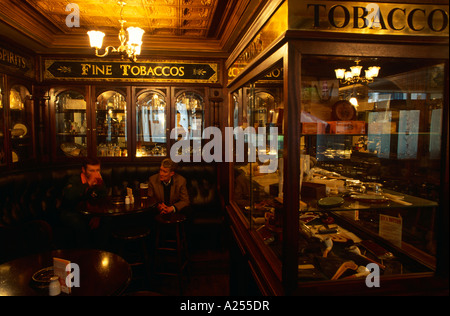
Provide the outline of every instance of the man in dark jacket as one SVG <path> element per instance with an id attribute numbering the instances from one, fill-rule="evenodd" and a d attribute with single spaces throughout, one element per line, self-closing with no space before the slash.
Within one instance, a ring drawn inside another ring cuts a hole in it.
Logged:
<path id="1" fill-rule="evenodd" d="M 95 232 L 98 235 L 103 235 L 100 232 L 100 217 L 94 217 L 90 218 L 80 213 L 78 207 L 83 202 L 89 202 L 104 198 L 107 194 L 107 190 L 103 182 L 101 174 L 101 165 L 99 159 L 93 159 L 87 158 L 83 163 L 80 174 L 71 177 L 63 190 L 63 206 L 61 214 L 61 220 L 63 224 L 72 229 L 74 233 L 77 246 L 82 247 L 89 245 L 91 232 Z"/>

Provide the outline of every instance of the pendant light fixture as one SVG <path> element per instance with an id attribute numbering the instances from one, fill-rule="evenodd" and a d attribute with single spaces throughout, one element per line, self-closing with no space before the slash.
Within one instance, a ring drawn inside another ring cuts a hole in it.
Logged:
<path id="1" fill-rule="evenodd" d="M 369 83 L 373 82 L 374 78 L 378 77 L 380 67 L 376 66 L 372 66 L 365 70 L 365 76 L 361 78 L 361 72 L 363 67 L 359 65 L 360 60 L 355 60 L 356 66 L 350 67 L 350 71 L 341 68 L 339 69 L 335 69 L 336 78 L 339 79 L 342 84 L 346 84 L 365 83 Z"/>
<path id="2" fill-rule="evenodd" d="M 126 22 L 122 16 L 123 10 L 126 3 L 118 0 L 118 4 L 121 7 L 119 24 L 121 24 L 121 28 L 118 35 L 121 45 L 117 48 L 110 46 L 106 47 L 104 53 L 100 55 L 99 51 L 103 45 L 103 40 L 105 33 L 95 30 L 87 32 L 89 36 L 91 48 L 95 48 L 95 55 L 98 57 L 104 57 L 109 55 L 109 53 L 118 53 L 122 55 L 122 59 L 125 55 L 131 60 L 135 62 L 137 61 L 137 57 L 141 52 L 142 41 L 142 37 L 145 31 L 138 27 L 127 27 L 128 37 L 128 42 L 127 40 L 126 33 L 124 29 L 124 25 Z"/>

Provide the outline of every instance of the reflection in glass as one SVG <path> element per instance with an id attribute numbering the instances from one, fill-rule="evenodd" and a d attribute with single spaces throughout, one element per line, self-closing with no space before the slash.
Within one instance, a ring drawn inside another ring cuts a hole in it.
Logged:
<path id="1" fill-rule="evenodd" d="M 233 122 L 234 123 L 233 126 L 235 127 L 239 126 L 239 113 L 239 97 L 237 93 L 233 93 L 232 95 L 233 101 Z"/>
<path id="2" fill-rule="evenodd" d="M 261 75 L 261 79 L 233 93 L 233 119 L 235 126 L 243 130 L 244 146 L 244 161 L 240 161 L 237 151 L 242 150 L 238 146 L 238 139 L 235 133 L 235 152 L 233 200 L 240 208 L 252 229 L 256 230 L 266 244 L 276 246 L 276 241 L 280 240 L 282 231 L 281 218 L 283 190 L 283 172 L 282 151 L 283 147 L 282 120 L 283 107 L 282 102 L 282 78 L 266 77 L 276 67 Z M 239 95 L 244 97 L 240 100 Z"/>
<path id="3" fill-rule="evenodd" d="M 98 157 L 128 157 L 127 142 L 127 106 L 125 98 L 123 95 L 115 91 L 106 91 L 99 96 L 96 103 L 97 137 L 97 153 Z"/>
<path id="4" fill-rule="evenodd" d="M 187 92 L 178 97 L 176 103 L 176 127 L 181 129 L 185 131 L 185 137 L 189 136 L 192 140 L 202 136 L 201 135 L 203 124 L 204 117 L 203 113 L 204 109 L 204 103 L 203 98 L 199 95 L 195 93 L 191 92 Z"/>
<path id="5" fill-rule="evenodd" d="M 137 142 L 136 157 L 165 156 L 167 155 L 166 141 L 166 110 L 167 108 L 165 99 L 163 95 L 155 91 L 150 91 L 144 93 L 139 96 L 136 102 Z"/>
<path id="6" fill-rule="evenodd" d="M 27 88 L 21 85 L 14 85 L 10 91 L 10 109 L 11 147 L 12 163 L 28 160 L 33 157 L 32 128 L 32 117 L 30 99 L 30 94 Z"/>
<path id="7" fill-rule="evenodd" d="M 76 91 L 66 91 L 56 95 L 56 108 L 55 112 L 56 122 L 56 138 L 57 154 L 58 156 L 79 157 L 83 157 L 87 156 L 87 132 L 86 103 L 84 95 Z"/>
<path id="8" fill-rule="evenodd" d="M 330 70 L 336 65 L 352 61 L 343 58 L 317 57 L 304 57 L 302 61 L 301 104 L 302 118 L 301 155 L 317 162 L 303 180 L 309 190 L 302 190 L 301 199 L 310 211 L 320 211 L 317 206 L 317 192 L 310 189 L 322 185 L 324 190 L 319 197 L 344 198 L 345 203 L 335 209 L 344 210 L 339 215 L 398 246 L 409 245 L 408 255 L 420 257 L 429 256 L 425 262 L 428 267 L 434 268 L 433 257 L 436 253 L 436 240 L 434 234 L 434 222 L 436 207 L 439 202 L 441 142 L 444 92 L 444 66 L 431 60 L 380 58 L 376 59 L 382 70 L 374 82 L 354 85 L 340 85 Z M 386 218 L 402 223 L 392 236 L 385 235 Z M 384 204 L 379 200 L 388 197 L 402 197 L 394 204 L 388 198 Z M 363 197 L 377 198 L 377 204 L 369 204 Z M 344 103 L 356 97 L 358 106 Z M 371 64 L 372 60 L 368 58 L 361 63 Z"/>
<path id="9" fill-rule="evenodd" d="M 185 139 L 196 140 L 201 140 L 204 123 L 204 103 L 203 99 L 199 94 L 192 92 L 185 92 L 178 97 L 176 101 L 176 111 L 175 115 L 176 129 L 177 140 Z M 193 147 L 189 146 L 189 153 L 178 153 L 181 154 L 193 154 Z M 200 155 L 202 153 L 196 153 Z"/>
<path id="10" fill-rule="evenodd" d="M 340 85 L 330 70 L 333 66 L 354 62 L 350 59 L 322 57 L 304 58 L 302 68 L 302 82 L 301 93 L 302 97 L 301 122 L 303 135 L 316 135 L 301 138 L 310 156 L 317 158 L 319 166 L 350 176 L 359 178 L 364 181 L 375 180 L 389 183 L 400 189 L 407 189 L 405 193 L 417 191 L 407 179 L 407 175 L 415 174 L 414 179 L 438 178 L 438 167 L 432 160 L 440 158 L 440 152 L 443 92 L 443 65 L 425 60 L 372 59 L 368 58 L 361 62 L 367 65 L 375 61 L 382 67 L 379 76 L 370 84 Z M 348 103 L 352 98 L 357 99 L 357 106 Z M 427 165 L 427 178 L 420 166 Z M 427 180 L 428 184 L 423 183 L 424 187 L 436 182 Z M 348 102 L 347 106 L 341 106 L 343 102 Z"/>
<path id="11" fill-rule="evenodd" d="M 1 85 L 0 87 L 0 165 L 2 165 L 6 164 L 5 145 L 5 129 L 4 131 L 5 125 L 5 119 L 3 103 L 3 96 L 2 91 L 3 87 Z"/>

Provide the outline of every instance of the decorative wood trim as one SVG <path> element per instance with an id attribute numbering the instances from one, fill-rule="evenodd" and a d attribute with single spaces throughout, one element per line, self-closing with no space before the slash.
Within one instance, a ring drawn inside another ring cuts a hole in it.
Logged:
<path id="1" fill-rule="evenodd" d="M 280 296 L 285 294 L 280 280 L 281 265 L 279 260 L 274 258 L 270 258 L 270 254 L 268 254 L 267 246 L 263 242 L 258 243 L 259 238 L 244 224 L 246 222 L 241 217 L 240 212 L 235 206 L 229 205 L 226 208 L 231 222 L 233 235 L 235 236 L 236 241 L 243 255 L 248 260 L 252 275 L 258 285 L 259 289 L 263 295 L 270 296 Z"/>

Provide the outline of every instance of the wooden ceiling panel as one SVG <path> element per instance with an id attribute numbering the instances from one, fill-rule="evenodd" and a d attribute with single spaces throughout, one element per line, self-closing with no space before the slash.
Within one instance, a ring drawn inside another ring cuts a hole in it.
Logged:
<path id="1" fill-rule="evenodd" d="M 126 22 L 125 27 L 132 26 L 138 26 L 144 29 L 150 35 L 181 36 L 186 35 L 203 38 L 207 36 L 219 0 L 137 0 L 133 1 L 128 1 L 124 7 L 122 13 L 123 18 Z M 75 3 L 79 6 L 80 12 L 80 28 L 69 28 L 66 24 L 66 17 L 71 12 L 66 12 L 66 7 L 71 1 L 55 0 L 26 0 L 28 4 L 33 7 L 64 33 L 85 32 L 85 30 L 95 29 L 107 32 L 112 32 L 120 28 L 119 20 L 121 8 L 116 0 L 93 1 L 91 0 L 77 0 Z"/>
<path id="2" fill-rule="evenodd" d="M 251 18 L 251 14 L 243 13 L 248 8 L 252 10 L 266 0 L 125 0 L 126 4 L 123 9 L 122 16 L 126 22 L 124 27 L 137 26 L 145 29 L 143 53 L 188 51 L 193 52 L 198 51 L 215 53 L 219 55 L 225 55 L 224 46 L 230 47 L 227 38 L 235 40 L 242 30 L 235 25 L 248 23 L 231 17 L 240 17 Z M 106 33 L 105 40 L 105 45 L 117 46 L 117 38 L 120 27 L 121 7 L 116 0 L 3 0 L 0 3 L 0 29 L 11 30 L 11 41 L 16 40 L 18 33 L 22 40 L 26 39 L 27 46 L 37 52 L 47 54 L 78 53 L 83 54 L 90 49 L 86 32 L 90 30 L 98 30 Z M 66 18 L 72 11 L 66 11 L 66 6 L 72 3 L 78 5 L 80 12 L 80 27 L 69 27 L 66 23 Z"/>

